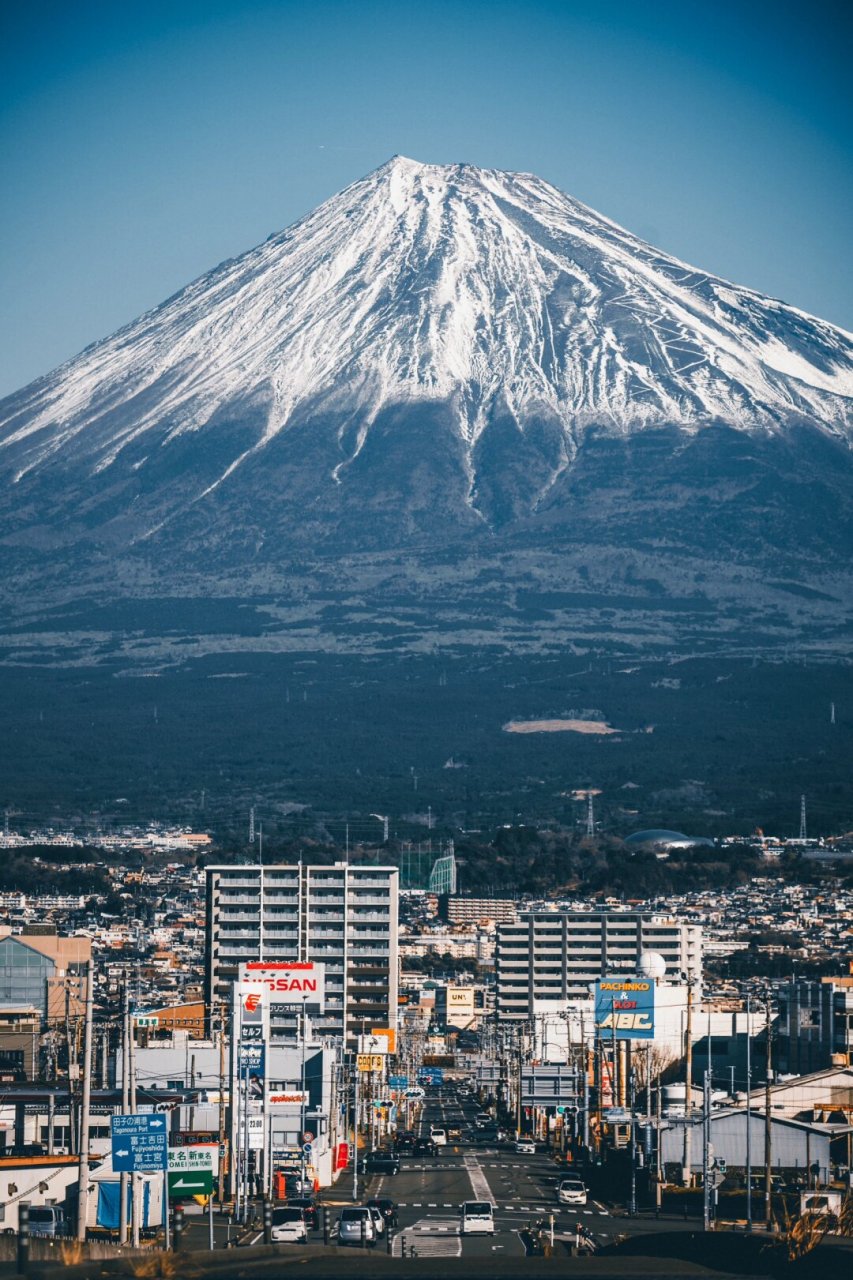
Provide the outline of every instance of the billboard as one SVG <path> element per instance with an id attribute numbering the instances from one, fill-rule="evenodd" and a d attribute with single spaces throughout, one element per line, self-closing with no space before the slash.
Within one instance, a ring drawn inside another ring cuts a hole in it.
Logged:
<path id="1" fill-rule="evenodd" d="M 638 978 L 603 978 L 595 983 L 595 1032 L 603 1037 L 621 1039 L 654 1039 L 654 1008 L 655 988 L 654 979 Z"/>
<path id="2" fill-rule="evenodd" d="M 389 1040 L 385 1031 L 375 1031 L 370 1034 L 363 1034 L 358 1037 L 358 1054 L 379 1054 L 386 1055 L 390 1053 Z"/>
<path id="3" fill-rule="evenodd" d="M 242 1044 L 252 1043 L 261 1044 L 269 1038 L 269 1017 L 270 1001 L 266 990 L 256 983 L 241 980 L 235 984 L 235 1003 L 237 1007 L 239 1023 L 239 1039 Z"/>
<path id="4" fill-rule="evenodd" d="M 262 1098 L 264 1093 L 266 1071 L 265 1070 L 265 1043 L 241 1042 L 239 1046 L 238 1068 L 241 1076 L 246 1080 L 249 1096 Z"/>
<path id="5" fill-rule="evenodd" d="M 268 994 L 269 1003 L 273 1006 L 305 1008 L 310 1012 L 324 1012 L 325 986 L 325 965 L 312 962 L 261 962 L 242 963 L 239 968 L 240 984 L 252 985 Z"/>
<path id="6" fill-rule="evenodd" d="M 371 1027 L 371 1034 L 374 1036 L 385 1037 L 388 1043 L 387 1052 L 392 1055 L 396 1053 L 396 1029 L 392 1028 L 387 1028 Z"/>

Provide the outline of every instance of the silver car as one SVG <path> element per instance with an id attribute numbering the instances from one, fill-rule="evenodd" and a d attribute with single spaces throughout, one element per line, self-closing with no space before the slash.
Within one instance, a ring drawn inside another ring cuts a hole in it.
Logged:
<path id="1" fill-rule="evenodd" d="M 338 1222 L 338 1242 L 342 1245 L 374 1245 L 377 1239 L 376 1227 L 370 1209 L 362 1206 L 354 1206 L 342 1209 Z"/>

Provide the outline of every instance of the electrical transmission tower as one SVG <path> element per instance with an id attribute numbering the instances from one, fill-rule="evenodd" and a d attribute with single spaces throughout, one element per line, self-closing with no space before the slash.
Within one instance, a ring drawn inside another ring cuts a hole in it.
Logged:
<path id="1" fill-rule="evenodd" d="M 593 837 L 595 833 L 594 813 L 593 796 L 591 792 L 587 795 L 587 805 L 586 836 Z"/>
<path id="2" fill-rule="evenodd" d="M 806 806 L 806 798 L 804 794 L 800 798 L 800 820 L 799 839 L 805 841 L 807 837 Z"/>
<path id="3" fill-rule="evenodd" d="M 255 842 L 255 809 L 253 805 L 249 812 L 249 843 L 252 844 Z"/>

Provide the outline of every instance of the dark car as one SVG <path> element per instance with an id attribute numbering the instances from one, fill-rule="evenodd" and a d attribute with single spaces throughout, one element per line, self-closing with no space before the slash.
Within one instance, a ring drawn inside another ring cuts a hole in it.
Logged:
<path id="1" fill-rule="evenodd" d="M 415 1141 L 414 1148 L 414 1154 L 419 1155 L 436 1156 L 438 1153 L 438 1147 L 432 1138 L 419 1138 Z"/>
<path id="2" fill-rule="evenodd" d="M 366 1200 L 367 1207 L 378 1209 L 384 1218 L 387 1227 L 392 1228 L 396 1228 L 398 1224 L 397 1206 L 393 1200 L 387 1197 L 379 1197 Z"/>
<path id="3" fill-rule="evenodd" d="M 395 1176 L 399 1173 L 400 1165 L 398 1156 L 392 1152 L 384 1151 L 372 1151 L 365 1157 L 363 1166 L 364 1172 L 368 1174 L 379 1173 Z"/>
<path id="4" fill-rule="evenodd" d="M 315 1201 L 310 1197 L 302 1197 L 298 1196 L 288 1198 L 286 1203 L 288 1208 L 298 1208 L 302 1209 L 306 1225 L 311 1230 L 317 1231 L 320 1226 L 320 1217 Z"/>
<path id="5" fill-rule="evenodd" d="M 395 1149 L 398 1155 L 406 1155 L 411 1154 L 414 1150 L 416 1140 L 413 1135 L 405 1134 L 400 1134 L 395 1141 Z"/>

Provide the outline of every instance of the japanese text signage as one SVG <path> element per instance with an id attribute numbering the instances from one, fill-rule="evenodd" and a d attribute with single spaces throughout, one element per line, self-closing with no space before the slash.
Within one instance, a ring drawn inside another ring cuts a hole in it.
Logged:
<path id="1" fill-rule="evenodd" d="M 251 986 L 265 993 L 270 1005 L 288 1008 L 303 1007 L 309 1012 L 324 1012 L 325 988 L 325 965 L 312 962 L 291 962 L 285 963 L 263 962 L 241 963 L 239 972 L 241 988 Z"/>
<path id="2" fill-rule="evenodd" d="M 653 980 L 642 978 L 604 978 L 595 983 L 595 1028 L 601 1036 L 613 1036 L 617 1039 L 654 1039 L 654 1006 L 655 988 Z"/>
<path id="3" fill-rule="evenodd" d="M 110 1117 L 112 1166 L 115 1172 L 134 1172 L 145 1173 L 160 1172 L 166 1169 L 168 1159 L 167 1122 L 163 1114 L 114 1115 Z"/>

